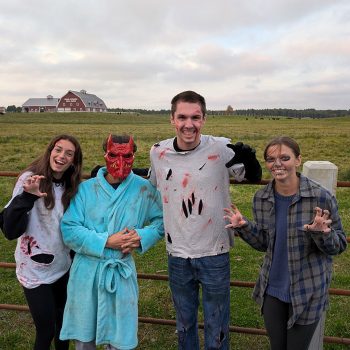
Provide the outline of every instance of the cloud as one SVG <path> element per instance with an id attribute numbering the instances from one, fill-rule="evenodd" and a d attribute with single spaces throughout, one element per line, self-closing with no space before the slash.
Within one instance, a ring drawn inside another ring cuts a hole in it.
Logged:
<path id="1" fill-rule="evenodd" d="M 178 92 L 188 89 L 196 89 L 204 94 L 212 108 L 225 108 L 229 104 L 242 108 L 290 107 L 295 108 L 349 108 L 349 74 L 350 51 L 348 43 L 350 32 L 350 2 L 343 0 L 285 0 L 254 0 L 250 1 L 222 0 L 207 2 L 192 0 L 179 0 L 175 3 L 157 0 L 141 1 L 82 0 L 53 2 L 38 0 L 27 2 L 12 0 L 2 4 L 0 15 L 0 61 L 0 105 L 21 104 L 29 97 L 41 97 L 50 94 L 58 98 L 68 91 L 84 89 L 103 98 L 109 107 L 162 109 L 168 108 L 171 97 Z"/>

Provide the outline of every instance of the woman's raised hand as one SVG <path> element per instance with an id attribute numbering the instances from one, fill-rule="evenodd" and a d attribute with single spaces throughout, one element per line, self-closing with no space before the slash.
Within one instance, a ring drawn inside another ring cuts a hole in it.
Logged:
<path id="1" fill-rule="evenodd" d="M 224 216 L 224 219 L 226 219 L 230 221 L 230 223 L 224 227 L 227 228 L 235 228 L 240 227 L 246 224 L 246 221 L 244 220 L 242 215 L 238 209 L 235 204 L 231 204 L 231 208 L 224 208 L 224 210 L 227 215 Z"/>
<path id="2" fill-rule="evenodd" d="M 332 222 L 330 218 L 330 213 L 327 209 L 323 210 L 319 207 L 315 207 L 314 212 L 315 212 L 315 216 L 312 223 L 304 225 L 304 229 L 307 231 L 316 231 L 326 233 L 326 234 L 330 232 L 331 230 L 330 226 Z"/>
<path id="3" fill-rule="evenodd" d="M 46 197 L 48 193 L 44 193 L 40 191 L 40 181 L 46 177 L 42 175 L 32 175 L 26 179 L 23 185 L 23 189 L 24 191 L 35 195 L 39 197 Z"/>

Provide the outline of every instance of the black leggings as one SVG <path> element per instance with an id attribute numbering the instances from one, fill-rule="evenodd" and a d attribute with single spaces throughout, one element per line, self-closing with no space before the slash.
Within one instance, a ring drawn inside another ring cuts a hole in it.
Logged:
<path id="1" fill-rule="evenodd" d="M 67 286 L 69 274 L 68 272 L 53 284 L 44 284 L 32 289 L 28 289 L 23 286 L 25 296 L 36 328 L 36 334 L 34 350 L 49 350 L 53 338 L 55 338 L 55 350 L 69 350 L 69 341 L 63 341 L 59 340 L 59 336 L 62 325 L 64 307 L 66 302 L 67 292 Z"/>
<path id="2" fill-rule="evenodd" d="M 263 313 L 265 325 L 270 341 L 271 350 L 308 350 L 312 338 L 319 321 L 309 325 L 301 325 L 295 324 L 289 329 L 287 329 L 287 322 L 292 313 L 292 308 L 290 303 L 285 303 L 274 297 L 265 294 L 263 309 Z"/>

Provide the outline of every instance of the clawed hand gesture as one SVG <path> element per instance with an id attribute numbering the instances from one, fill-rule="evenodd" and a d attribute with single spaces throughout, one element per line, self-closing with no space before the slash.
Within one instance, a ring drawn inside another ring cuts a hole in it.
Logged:
<path id="1" fill-rule="evenodd" d="M 323 210 L 322 209 L 318 207 L 314 208 L 315 216 L 312 223 L 304 225 L 304 229 L 307 231 L 316 231 L 326 233 L 326 234 L 330 232 L 331 230 L 330 226 L 332 222 L 330 218 L 330 213 L 327 209 Z"/>
<path id="2" fill-rule="evenodd" d="M 113 249 L 121 250 L 122 253 L 125 254 L 131 253 L 132 251 L 140 246 L 140 242 L 141 238 L 140 237 L 135 230 L 136 229 L 130 229 L 126 228 L 109 236 L 106 245 L 106 247 Z"/>
<path id="3" fill-rule="evenodd" d="M 46 197 L 48 193 L 44 193 L 40 191 L 40 181 L 46 177 L 42 175 L 32 175 L 26 179 L 23 185 L 23 190 L 26 192 L 30 193 L 39 197 Z"/>
<path id="4" fill-rule="evenodd" d="M 224 218 L 230 221 L 230 224 L 226 225 L 225 228 L 235 228 L 240 227 L 246 224 L 246 221 L 244 220 L 242 215 L 238 209 L 235 204 L 231 204 L 231 208 L 224 208 L 224 211 L 229 215 L 225 215 Z"/>

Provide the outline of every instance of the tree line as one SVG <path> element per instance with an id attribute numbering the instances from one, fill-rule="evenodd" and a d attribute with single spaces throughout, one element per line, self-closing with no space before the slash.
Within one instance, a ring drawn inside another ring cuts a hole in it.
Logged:
<path id="1" fill-rule="evenodd" d="M 209 115 L 231 115 L 233 116 L 238 115 L 252 117 L 279 117 L 302 118 L 322 118 L 341 117 L 350 116 L 350 110 L 329 110 L 305 109 L 301 110 L 297 109 L 277 108 L 269 109 L 237 109 L 235 110 L 229 105 L 226 110 L 208 110 L 207 113 Z M 169 114 L 171 113 L 170 109 L 155 110 L 137 109 L 109 108 L 111 109 L 106 109 L 110 112 L 121 113 L 149 114 Z"/>
<path id="2" fill-rule="evenodd" d="M 243 115 L 257 117 L 263 117 L 267 116 L 272 117 L 279 117 L 302 118 L 322 118 L 341 117 L 350 116 L 350 110 L 329 110 L 331 109 L 325 110 L 307 109 L 299 110 L 295 109 L 279 108 L 272 109 L 245 109 L 235 110 L 229 114 Z"/>
<path id="3" fill-rule="evenodd" d="M 6 108 L 6 112 L 11 112 L 9 113 L 17 112 L 17 113 L 22 111 L 22 107 L 18 106 L 17 108 L 15 105 L 11 105 Z"/>
<path id="4" fill-rule="evenodd" d="M 299 118 L 320 118 L 343 117 L 350 116 L 350 110 L 333 110 L 329 109 L 325 110 L 309 109 L 291 109 L 285 108 L 247 109 L 238 109 L 234 110 L 230 104 L 225 110 L 208 110 L 207 115 L 231 115 L 233 116 L 238 115 L 252 117 L 276 117 Z M 153 110 L 143 109 L 108 108 L 107 111 L 121 114 L 126 113 L 157 115 L 170 114 L 170 109 Z M 6 108 L 6 112 L 12 113 L 17 112 L 17 113 L 22 111 L 22 107 L 13 105 L 11 105 Z"/>

